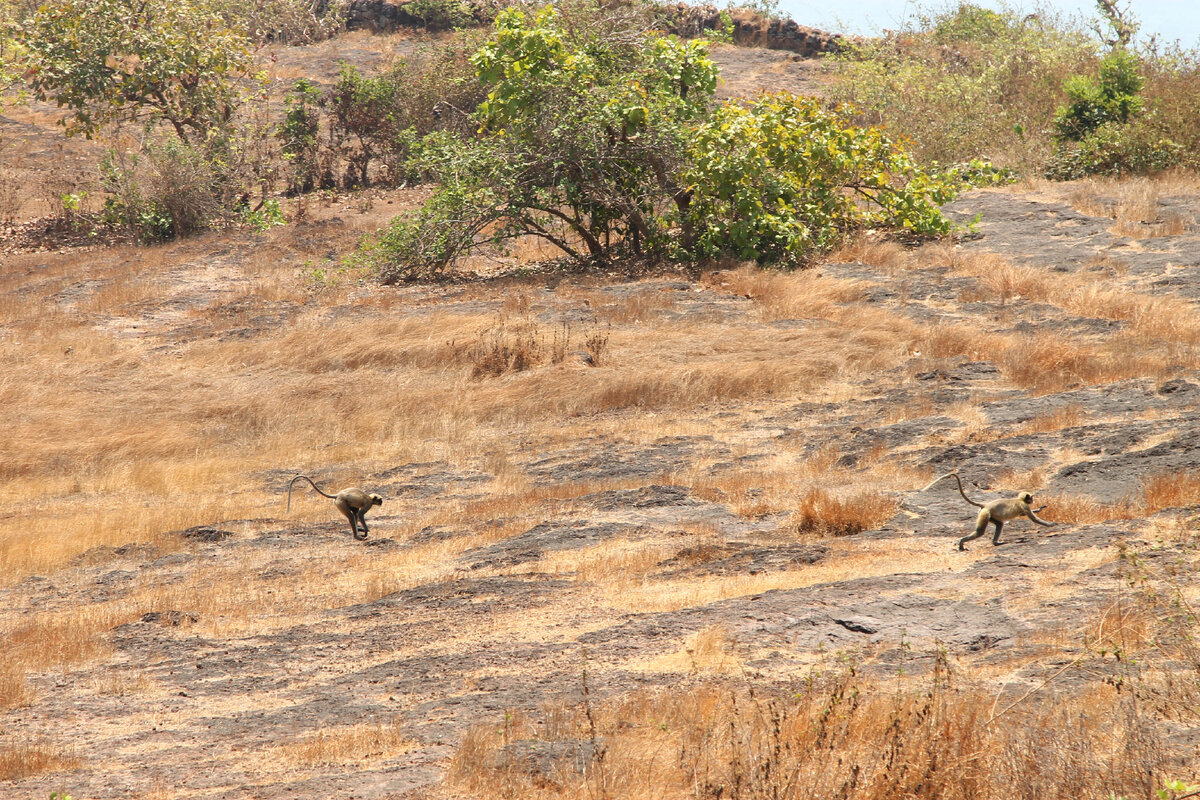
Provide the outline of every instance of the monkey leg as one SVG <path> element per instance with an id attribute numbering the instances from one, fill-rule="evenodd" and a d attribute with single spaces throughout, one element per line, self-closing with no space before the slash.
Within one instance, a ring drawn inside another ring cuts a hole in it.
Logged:
<path id="1" fill-rule="evenodd" d="M 335 505 L 340 512 L 346 517 L 351 527 L 352 536 L 356 539 L 360 539 L 356 523 L 356 518 L 357 510 L 352 507 L 342 499 L 335 501 Z"/>
<path id="2" fill-rule="evenodd" d="M 358 535 L 356 530 L 354 534 L 355 539 L 360 540 L 365 540 L 368 536 L 369 532 L 365 517 L 365 511 L 360 509 L 356 511 L 356 516 L 358 521 L 361 525 L 362 531 L 362 536 Z"/>
<path id="3" fill-rule="evenodd" d="M 974 533 L 959 540 L 958 549 L 961 551 L 965 550 L 965 543 L 977 539 L 984 535 L 987 525 L 990 520 L 990 516 L 988 514 L 981 512 L 977 520 L 977 524 Z"/>
<path id="4" fill-rule="evenodd" d="M 1001 520 L 994 520 L 995 528 L 993 536 L 993 544 L 994 546 L 1002 544 L 1000 539 L 1003 523 Z"/>

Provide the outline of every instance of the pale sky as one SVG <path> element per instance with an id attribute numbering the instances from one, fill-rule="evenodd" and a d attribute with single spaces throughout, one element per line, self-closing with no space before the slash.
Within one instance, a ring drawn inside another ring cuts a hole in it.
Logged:
<path id="1" fill-rule="evenodd" d="M 917 10 L 928 12 L 958 6 L 956 1 L 916 2 L 909 0 L 851 0 L 843 3 L 826 0 L 779 0 L 780 15 L 790 16 L 800 24 L 836 32 L 866 34 L 877 34 L 883 29 L 896 29 Z M 1128 7 L 1141 23 L 1140 39 L 1156 33 L 1161 44 L 1167 44 L 1177 40 L 1186 48 L 1200 47 L 1200 3 L 1193 0 L 1132 0 Z M 997 0 L 974 0 L 975 4 L 997 9 L 1006 7 L 1023 12 L 1031 12 L 1044 7 L 1089 19 L 1097 16 L 1094 0 L 1015 0 L 1006 4 Z"/>

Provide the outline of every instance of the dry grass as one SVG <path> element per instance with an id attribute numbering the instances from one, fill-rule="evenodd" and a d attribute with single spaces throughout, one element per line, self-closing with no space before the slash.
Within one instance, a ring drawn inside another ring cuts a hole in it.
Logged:
<path id="1" fill-rule="evenodd" d="M 286 762 L 303 767 L 327 765 L 354 764 L 395 757 L 415 749 L 419 745 L 402 732 L 401 725 L 393 721 L 388 723 L 378 722 L 325 728 L 298 738 L 294 741 L 274 748 L 275 753 Z"/>
<path id="2" fill-rule="evenodd" d="M 1019 425 L 1013 432 L 1017 435 L 1030 435 L 1057 432 L 1064 429 L 1077 427 L 1083 424 L 1086 419 L 1086 412 L 1080 405 L 1071 404 L 1054 410 L 1046 414 L 1037 416 Z"/>
<path id="3" fill-rule="evenodd" d="M 1112 521 L 1144 518 L 1166 509 L 1200 506 L 1200 472 L 1185 469 L 1181 470 L 1167 470 L 1150 474 L 1142 479 L 1137 492 L 1115 502 L 1105 503 L 1086 496 L 1070 495 L 1052 495 L 1040 497 L 1039 502 L 1047 503 L 1049 519 L 1076 524 L 1091 524 Z"/>
<path id="4" fill-rule="evenodd" d="M 1143 480 L 1140 491 L 1140 507 L 1138 516 L 1148 516 L 1164 509 L 1191 507 L 1200 505 L 1200 471 L 1192 470 L 1156 472 Z"/>
<path id="5" fill-rule="evenodd" d="M 671 294 L 660 290 L 645 289 L 615 302 L 600 306 L 596 311 L 598 318 L 620 325 L 639 324 L 653 320 L 660 312 L 674 310 L 677 305 L 675 297 Z"/>
<path id="6" fill-rule="evenodd" d="M 890 273 L 894 273 L 919 263 L 924 260 L 894 240 L 877 238 L 872 236 L 859 236 L 827 255 L 826 260 L 830 263 L 858 263 L 878 267 Z M 925 257 L 930 254 L 926 250 Z"/>
<path id="7" fill-rule="evenodd" d="M 754 595 L 773 590 L 791 590 L 896 573 L 899 563 L 907 574 L 942 573 L 967 567 L 971 563 L 947 548 L 926 541 L 886 540 L 874 543 L 855 539 L 814 564 L 781 571 L 695 577 L 691 576 L 639 582 L 621 582 L 600 587 L 604 599 L 616 610 L 642 613 L 700 607 L 732 598 Z M 828 546 L 837 547 L 843 540 L 827 540 Z"/>
<path id="8" fill-rule="evenodd" d="M 880 527 L 895 514 L 898 504 L 895 499 L 877 492 L 863 492 L 847 497 L 838 497 L 823 489 L 814 488 L 804 495 L 789 524 L 800 533 L 810 533 L 822 536 L 846 536 Z"/>
<path id="9" fill-rule="evenodd" d="M 1137 239 L 1180 235 L 1188 229 L 1188 222 L 1175 212 L 1163 214 L 1160 209 L 1159 197 L 1161 193 L 1190 189 L 1195 179 L 1182 179 L 1178 172 L 1155 178 L 1142 178 L 1118 180 L 1098 178 L 1077 182 L 1068 196 L 1072 206 L 1082 213 L 1102 217 L 1111 217 L 1114 221 L 1110 233 Z"/>
<path id="10" fill-rule="evenodd" d="M 738 654 L 736 643 L 730 639 L 727 629 L 722 625 L 709 625 L 687 637 L 682 647 L 675 651 L 662 654 L 648 660 L 640 666 L 630 665 L 651 672 L 677 672 L 693 674 L 739 674 L 744 668 L 744 662 Z"/>
<path id="11" fill-rule="evenodd" d="M 1160 340 L 1192 346 L 1200 342 L 1200 314 L 1195 304 L 1178 297 L 1144 294 L 1124 288 L 1116 288 L 1097 282 L 1093 276 L 1055 273 L 1031 267 L 1020 267 L 995 254 L 984 253 L 959 259 L 955 267 L 956 273 L 977 277 L 986 291 L 976 299 L 995 299 L 1002 303 L 1018 298 L 1051 303 L 1080 316 L 1121 321 L 1127 323 L 1129 331 L 1141 341 Z"/>
<path id="12" fill-rule="evenodd" d="M 604 753 L 576 770 L 564 763 L 555 782 L 516 769 L 498 770 L 499 753 L 508 741 L 536 735 L 528 724 L 497 738 L 494 726 L 473 730 L 456 756 L 451 769 L 452 784 L 479 797 L 580 798 L 584 797 L 641 798 L 653 786 L 657 797 L 668 798 L 916 798 L 1039 797 L 1064 785 L 1086 796 L 1147 796 L 1160 784 L 1166 767 L 1162 743 L 1141 728 L 1137 704 L 1109 687 L 1048 703 L 1006 703 L 976 687 L 951 685 L 945 664 L 940 664 L 927 688 L 891 688 L 847 671 L 797 687 L 792 692 L 748 690 L 711 682 L 683 692 L 638 692 L 597 705 L 587 701 L 554 728 L 561 741 L 593 740 Z"/>
<path id="13" fill-rule="evenodd" d="M 836 306 L 860 299 L 865 288 L 863 282 L 825 275 L 817 270 L 801 270 L 791 273 L 767 271 L 747 266 L 736 270 L 713 273 L 705 277 L 705 283 L 752 300 L 762 311 L 763 318 L 767 320 L 825 318 L 837 314 Z"/>
<path id="14" fill-rule="evenodd" d="M 37 738 L 32 740 L 20 739 L 10 734 L 0 738 L 0 781 L 13 781 L 34 775 L 76 769 L 84 762 L 72 751 L 44 738 Z"/>

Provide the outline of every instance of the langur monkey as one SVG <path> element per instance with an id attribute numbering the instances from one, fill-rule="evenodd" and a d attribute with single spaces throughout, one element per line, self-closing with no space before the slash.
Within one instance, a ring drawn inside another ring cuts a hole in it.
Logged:
<path id="1" fill-rule="evenodd" d="M 334 495 L 329 494 L 320 489 L 307 475 L 297 475 L 289 483 L 287 508 L 290 513 L 291 492 L 295 481 L 302 479 L 307 480 L 315 491 L 327 498 L 333 499 L 335 506 L 348 520 L 351 526 L 353 538 L 360 541 L 367 539 L 368 529 L 365 518 L 365 514 L 372 506 L 382 505 L 383 499 L 379 494 L 370 494 L 359 488 L 347 488 Z M 363 534 L 359 537 L 358 528 L 360 524 Z"/>
<path id="2" fill-rule="evenodd" d="M 975 532 L 958 540 L 958 550 L 965 550 L 965 543 L 983 536 L 989 523 L 994 524 L 993 545 L 999 545 L 1002 528 L 1005 522 L 1024 516 L 1037 524 L 1049 527 L 1056 525 L 1039 518 L 1031 507 L 1033 496 L 1028 492 L 1021 492 L 1015 498 L 991 501 L 985 505 L 972 500 L 965 494 L 960 477 L 956 471 L 938 477 L 921 490 L 926 490 L 946 477 L 955 476 L 961 496 L 969 503 L 981 509 L 977 517 Z"/>

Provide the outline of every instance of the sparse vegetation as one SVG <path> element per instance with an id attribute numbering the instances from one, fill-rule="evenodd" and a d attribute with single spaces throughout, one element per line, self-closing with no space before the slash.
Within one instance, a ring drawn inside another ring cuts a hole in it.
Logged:
<path id="1" fill-rule="evenodd" d="M 0 794 L 43 797 L 104 765 L 102 793 L 161 798 L 252 792 L 334 797 L 351 782 L 383 794 L 443 793 L 490 797 L 1017 797 L 1186 795 L 1197 772 L 1196 542 L 1200 483 L 1193 459 L 1200 337 L 1191 264 L 1200 182 L 1184 169 L 1149 177 L 1007 184 L 1046 167 L 1068 76 L 1102 94 L 1098 40 L 1056 21 L 962 7 L 865 49 L 892 53 L 877 106 L 855 112 L 782 94 L 712 100 L 718 61 L 764 84 L 822 77 L 789 55 L 647 35 L 642 8 L 578 1 L 466 33 L 348 31 L 325 43 L 344 5 L 186 0 L 171 13 L 197 17 L 254 56 L 227 86 L 229 107 L 179 131 L 157 108 L 96 94 L 94 140 L 58 136 L 57 121 L 79 122 L 72 107 L 5 105 L 0 155 L 0 384 Z M 1097 127 L 1184 143 L 1196 93 L 1191 68 L 1125 42 L 1144 109 Z M 1054 530 L 1015 520 L 1002 547 L 954 548 L 974 516 L 958 496 L 916 492 L 932 475 L 960 465 L 989 495 L 1029 489 Z M 365 542 L 352 541 L 326 501 L 285 505 L 287 481 L 300 471 L 333 488 L 360 485 L 386 497 Z M 987 185 L 958 208 L 985 212 L 971 236 L 947 237 L 937 201 L 964 185 Z M 111 90 L 149 66 L 120 53 L 93 65 Z M 83 8 L 0 4 L 1 25 Z M 171 33 L 77 21 L 121 43 Z M 11 35 L 0 28 L 0 74 L 24 75 Z M 974 116 L 967 131 L 934 131 L 936 108 Z M 496 9 L 432 3 L 414 10 L 485 19 Z M 912 103 L 910 140 L 888 104 Z"/>

